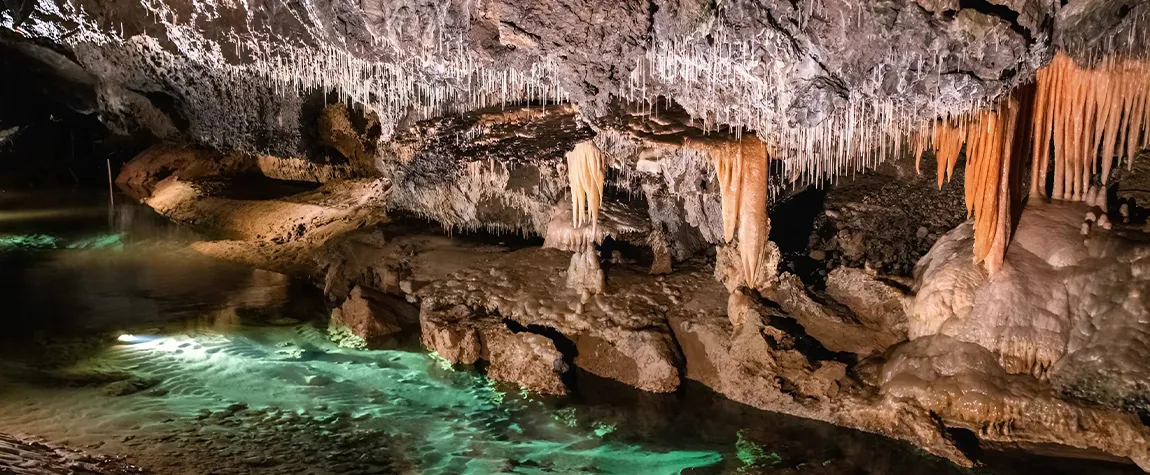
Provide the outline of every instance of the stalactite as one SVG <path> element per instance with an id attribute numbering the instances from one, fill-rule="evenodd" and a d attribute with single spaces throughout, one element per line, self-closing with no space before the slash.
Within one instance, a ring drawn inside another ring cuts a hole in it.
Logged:
<path id="1" fill-rule="evenodd" d="M 723 210 L 724 240 L 729 243 L 737 234 L 743 276 L 747 286 L 755 287 L 765 276 L 759 274 L 765 258 L 770 227 L 767 207 L 770 191 L 767 145 L 754 136 L 745 135 L 737 140 L 706 143 L 688 141 L 685 146 L 704 150 L 711 156 L 719 185 Z"/>
<path id="2" fill-rule="evenodd" d="M 965 196 L 968 213 L 975 221 L 975 262 L 983 262 L 992 274 L 1001 267 L 1012 230 L 1012 221 L 1022 197 L 1022 163 L 1029 158 L 1031 173 L 1029 181 L 1031 197 L 1046 196 L 1047 179 L 1054 174 L 1050 198 L 1068 200 L 1088 200 L 1095 179 L 1107 184 L 1113 167 L 1125 161 L 1130 168 L 1134 156 L 1146 143 L 1148 137 L 1142 130 L 1148 119 L 1147 99 L 1150 95 L 1150 69 L 1143 60 L 1104 58 L 1091 67 L 1082 67 L 1060 51 L 1048 66 L 1037 71 L 1035 85 L 1021 87 L 999 103 L 994 110 L 937 119 L 929 136 L 920 130 L 915 137 L 916 169 L 919 165 L 924 142 L 935 152 L 939 187 L 953 175 L 955 162 L 965 145 L 966 167 Z"/>
<path id="3" fill-rule="evenodd" d="M 1021 197 L 1017 189 L 1021 188 L 1019 159 L 1024 153 L 1020 147 L 1029 147 L 1030 140 L 1018 139 L 1019 134 L 1032 132 L 1018 127 L 1020 115 L 1026 113 L 1030 102 L 1018 98 L 1031 93 L 1026 91 L 1006 98 L 994 109 L 966 116 L 936 120 L 929 138 L 924 132 L 919 132 L 925 142 L 929 141 L 936 158 L 937 180 L 939 188 L 953 176 L 957 159 L 965 147 L 966 164 L 964 192 L 968 216 L 974 217 L 975 239 L 974 261 L 983 263 L 991 274 L 1001 267 L 1012 230 L 1013 211 Z"/>
<path id="4" fill-rule="evenodd" d="M 745 279 L 749 286 L 755 287 L 764 276 L 759 275 L 766 250 L 770 227 L 770 223 L 767 211 L 768 187 L 768 158 L 764 144 L 758 140 L 745 137 L 740 142 L 741 168 L 741 196 L 739 202 L 739 247 Z"/>
<path id="5" fill-rule="evenodd" d="M 727 142 L 715 147 L 711 152 L 720 190 L 720 194 L 723 213 L 724 241 L 729 242 L 734 238 L 737 227 L 742 191 L 743 158 L 741 142 Z"/>
<path id="6" fill-rule="evenodd" d="M 934 126 L 931 140 L 936 160 L 937 174 L 937 185 L 940 189 L 953 175 L 955 165 L 965 139 L 966 132 L 965 127 L 953 120 L 937 120 Z"/>
<path id="7" fill-rule="evenodd" d="M 597 229 L 598 214 L 602 201 L 605 176 L 605 165 L 602 153 L 592 140 L 586 140 L 575 145 L 574 149 L 567 153 L 566 157 L 571 195 L 573 227 L 578 228 L 584 224 L 591 223 L 594 234 Z"/>
<path id="8" fill-rule="evenodd" d="M 1146 99 L 1150 92 L 1150 69 L 1144 60 L 1105 58 L 1090 67 L 1082 67 L 1064 53 L 1058 51 L 1050 65 L 1037 72 L 1034 110 L 1030 137 L 1033 139 L 1031 189 L 1036 196 L 1044 196 L 1046 179 L 1049 173 L 1047 164 L 1053 154 L 1054 172 L 1052 199 L 1083 200 L 1095 177 L 1106 185 L 1114 165 L 1125 159 L 1128 168 L 1136 152 L 1147 144 L 1142 129 L 1146 122 Z"/>

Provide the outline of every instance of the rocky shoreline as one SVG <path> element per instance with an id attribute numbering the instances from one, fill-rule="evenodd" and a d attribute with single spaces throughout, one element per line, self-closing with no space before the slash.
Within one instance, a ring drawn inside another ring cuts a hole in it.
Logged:
<path id="1" fill-rule="evenodd" d="M 450 225 L 500 230 L 519 212 L 534 213 L 511 195 L 546 190 L 546 173 L 534 174 L 535 182 L 488 187 L 476 195 L 459 186 L 444 187 L 436 207 L 428 199 L 410 200 L 399 177 L 330 181 L 311 191 L 265 200 L 229 198 L 250 183 L 229 170 L 211 170 L 199 175 L 177 171 L 144 187 L 144 202 L 170 218 L 227 238 L 192 244 L 205 254 L 308 277 L 322 286 L 332 309 L 333 337 L 344 344 L 367 348 L 404 329 L 419 328 L 424 345 L 451 363 L 482 367 L 489 377 L 544 394 L 567 394 L 566 381 L 573 367 L 647 391 L 672 392 L 686 379 L 697 381 L 731 399 L 761 409 L 825 421 L 903 440 L 964 467 L 978 463 L 952 436 L 952 430 L 969 431 L 984 443 L 1051 448 L 1062 454 L 1090 457 L 1106 454 L 1150 468 L 1150 431 L 1133 414 L 1064 397 L 1044 379 L 1004 372 L 993 352 L 946 334 L 906 341 L 908 328 L 916 331 L 916 282 L 908 277 L 846 266 L 851 251 L 840 234 L 813 271 L 810 256 L 772 246 L 769 277 L 753 288 L 743 286 L 731 247 L 700 248 L 716 222 L 690 216 L 708 213 L 715 194 L 680 189 L 672 194 L 678 233 L 660 234 L 670 246 L 652 246 L 641 229 L 660 218 L 657 190 L 684 185 L 673 173 L 685 173 L 679 148 L 657 158 L 621 159 L 620 174 L 632 166 L 649 171 L 636 176 L 648 192 L 650 214 L 629 225 L 625 219 L 604 218 L 602 237 L 573 238 L 561 205 L 548 217 L 529 218 L 548 244 L 493 234 L 448 236 L 412 217 L 441 217 L 470 208 L 475 224 Z M 669 273 L 651 271 L 660 249 L 680 249 Z M 481 182 L 510 172 L 477 164 L 467 175 Z M 120 175 L 120 183 L 140 182 L 147 168 L 137 160 Z M 862 255 L 857 258 L 882 269 L 884 259 Z M 606 250 L 583 250 L 582 241 L 601 243 Z M 920 255 L 934 242 L 923 236 L 915 254 Z M 961 225 L 939 242 L 963 238 Z M 907 231 L 854 229 L 856 233 L 891 233 Z M 919 201 L 916 208 L 938 206 L 936 201 Z M 501 120 L 523 120 L 524 115 L 503 115 Z M 638 138 L 649 149 L 664 146 Z M 1029 418 L 1037 410 L 1050 417 Z M 838 228 L 851 229 L 840 216 Z M 619 242 L 614 252 L 603 243 Z M 905 259 L 895 252 L 886 259 Z"/>

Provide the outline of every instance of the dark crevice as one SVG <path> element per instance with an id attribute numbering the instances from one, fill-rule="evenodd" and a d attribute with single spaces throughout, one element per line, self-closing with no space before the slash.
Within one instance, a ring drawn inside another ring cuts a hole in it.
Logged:
<path id="1" fill-rule="evenodd" d="M 945 427 L 946 436 L 953 442 L 956 448 L 973 460 L 980 460 L 982 453 L 979 440 L 976 434 L 972 431 L 967 429 L 951 427 Z"/>
<path id="2" fill-rule="evenodd" d="M 775 379 L 779 389 L 783 393 L 789 395 L 794 401 L 813 400 L 814 398 L 803 394 L 793 382 L 788 379 L 781 376 L 776 376 Z"/>
<path id="3" fill-rule="evenodd" d="M 647 1 L 647 28 L 648 40 L 656 38 L 655 17 L 659 9 L 658 4 L 652 0 Z"/>
<path id="4" fill-rule="evenodd" d="M 770 213 L 770 222 L 787 223 L 787 226 L 773 226 L 769 234 L 769 240 L 777 245 L 782 256 L 781 268 L 798 276 L 804 284 L 818 290 L 825 289 L 825 263 L 810 257 L 811 246 L 810 237 L 816 228 L 817 222 L 825 211 L 826 190 L 810 188 L 774 206 Z"/>
<path id="5" fill-rule="evenodd" d="M 852 366 L 857 362 L 857 356 L 850 352 L 837 352 L 827 349 L 821 342 L 807 334 L 802 325 L 792 318 L 779 315 L 769 315 L 765 323 L 788 334 L 793 341 L 787 349 L 794 349 L 803 354 L 812 365 L 818 366 L 821 361 L 836 361 Z M 781 349 L 779 342 L 767 337 L 768 344 L 775 350 Z"/>
<path id="6" fill-rule="evenodd" d="M 176 99 L 169 94 L 159 91 L 135 91 L 145 96 L 152 104 L 169 118 L 178 130 L 182 131 L 186 131 L 190 129 L 190 121 L 183 112 L 181 105 Z"/>
<path id="7" fill-rule="evenodd" d="M 993 16 L 1003 20 L 1009 24 L 1011 29 L 1022 36 L 1026 41 L 1028 45 L 1034 44 L 1034 39 L 1031 31 L 1019 23 L 1019 12 L 1013 10 L 1006 6 L 992 3 L 987 0 L 960 0 L 959 5 L 960 9 L 971 9 L 987 15 Z"/>
<path id="8" fill-rule="evenodd" d="M 504 25 L 520 34 L 527 36 L 537 43 L 542 41 L 541 36 L 530 32 L 521 27 L 515 23 L 510 21 L 502 20 L 501 19 L 500 24 Z"/>
<path id="9" fill-rule="evenodd" d="M 1007 81 L 1013 78 L 1017 73 L 1017 68 L 1008 68 L 1003 70 L 998 79 L 1002 81 Z"/>

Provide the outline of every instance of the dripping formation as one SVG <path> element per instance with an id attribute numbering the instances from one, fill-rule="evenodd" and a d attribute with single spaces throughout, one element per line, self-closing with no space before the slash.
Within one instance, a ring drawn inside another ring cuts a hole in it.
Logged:
<path id="1" fill-rule="evenodd" d="M 747 135 L 736 141 L 705 145 L 688 141 L 687 146 L 704 149 L 711 156 L 720 190 L 723 221 L 724 241 L 730 244 L 737 232 L 742 270 L 746 285 L 753 287 L 763 278 L 760 274 L 770 228 L 767 206 L 769 192 L 768 157 L 766 145 L 756 137 Z"/>
<path id="2" fill-rule="evenodd" d="M 1141 132 L 1150 114 L 1146 103 L 1150 90 L 1150 69 L 1143 60 L 1106 58 L 1089 68 L 1081 67 L 1064 53 L 1058 52 L 1049 66 L 1038 71 L 1034 116 L 1031 189 L 1040 196 L 1046 196 L 1046 184 L 1050 172 L 1048 163 L 1052 153 L 1054 163 L 1052 191 L 1049 198 L 1076 201 L 1084 201 L 1095 177 L 1104 185 L 1108 183 L 1112 167 L 1123 162 L 1129 167 L 1138 151 L 1147 145 L 1147 136 Z"/>
<path id="3" fill-rule="evenodd" d="M 770 222 L 767 213 L 768 185 L 768 160 L 765 144 L 748 136 L 740 141 L 741 182 L 739 204 L 739 223 L 738 228 L 740 253 L 745 278 L 748 285 L 755 287 L 763 276 L 759 276 L 770 228 Z"/>
<path id="4" fill-rule="evenodd" d="M 740 210 L 740 202 L 742 187 L 742 141 L 725 143 L 716 146 L 712 153 L 712 158 L 715 169 L 720 190 L 721 204 L 723 212 L 723 229 L 725 242 L 731 242 L 734 238 L 737 227 Z"/>
<path id="5" fill-rule="evenodd" d="M 1023 87 L 999 102 L 994 109 L 936 120 L 929 132 L 921 131 L 914 134 L 912 151 L 915 155 L 916 169 L 921 172 L 921 158 L 927 147 L 932 150 L 936 160 L 937 184 L 940 188 L 953 177 L 959 154 L 965 149 L 967 159 L 964 186 L 964 196 L 968 217 L 974 217 L 975 242 L 974 263 L 982 263 L 990 274 L 996 273 L 1002 266 L 1020 201 L 1020 159 L 1025 151 L 1029 134 L 1018 124 L 1028 116 L 1032 88 Z"/>
<path id="6" fill-rule="evenodd" d="M 701 87 L 676 90 L 676 101 L 692 111 L 704 133 L 723 129 L 738 138 L 746 130 L 753 130 L 770 148 L 771 158 L 783 163 L 788 173 L 787 182 L 798 187 L 832 185 L 843 175 L 859 173 L 877 167 L 889 157 L 901 154 L 905 131 L 914 129 L 921 114 L 918 109 L 890 98 L 867 95 L 850 95 L 844 107 L 837 107 L 823 119 L 810 126 L 795 126 L 779 123 L 776 117 L 766 112 L 771 107 L 782 107 L 789 102 L 790 87 L 783 80 L 784 72 L 776 69 L 784 63 L 761 61 L 762 47 L 777 55 L 787 55 L 783 50 L 790 40 L 769 29 L 754 41 L 742 41 L 732 37 L 721 25 L 706 44 L 686 39 L 657 41 L 637 62 L 620 94 L 630 102 L 644 102 L 654 107 L 658 84 L 697 85 Z M 970 109 L 975 103 L 946 102 L 935 100 L 933 106 L 936 111 L 957 111 Z M 727 95 L 741 98 L 740 105 L 717 107 Z M 752 104 L 769 104 L 769 107 L 753 107 Z M 926 63 L 918 69 L 931 70 Z"/>
<path id="7" fill-rule="evenodd" d="M 591 223 L 593 234 L 597 232 L 598 217 L 603 195 L 603 189 L 605 178 L 605 165 L 602 153 L 596 145 L 590 140 L 586 140 L 575 145 L 574 149 L 566 154 L 572 209 L 572 226 L 576 229 L 587 223 Z"/>
<path id="8" fill-rule="evenodd" d="M 919 130 L 913 137 L 917 169 L 921 169 L 921 155 L 929 147 L 936 157 L 938 186 L 951 179 L 960 153 L 965 149 L 966 163 L 965 196 L 968 214 L 975 219 L 975 262 L 983 262 L 989 272 L 994 273 L 1001 267 L 1015 217 L 1022 200 L 1022 160 L 1030 153 L 1030 196 L 1075 201 L 1090 201 L 1093 183 L 1107 184 L 1114 166 L 1124 163 L 1129 169 L 1138 151 L 1147 145 L 1147 135 L 1143 133 L 1144 125 L 1149 123 L 1150 73 L 1145 61 L 1107 57 L 1090 67 L 1082 67 L 1063 52 L 1058 52 L 1049 66 L 1039 69 L 1034 86 L 1024 86 L 1000 102 L 995 109 L 936 120 L 929 134 Z M 1048 180 L 1053 182 L 1047 194 Z"/>

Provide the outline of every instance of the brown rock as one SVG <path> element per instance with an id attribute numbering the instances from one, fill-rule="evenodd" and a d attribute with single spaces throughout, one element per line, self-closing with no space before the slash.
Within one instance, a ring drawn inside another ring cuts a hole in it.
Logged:
<path id="1" fill-rule="evenodd" d="M 569 369 L 562 355 L 548 337 L 526 331 L 514 331 L 500 318 L 489 318 L 481 312 L 474 312 L 462 305 L 439 308 L 425 300 L 420 311 L 423 344 L 447 361 L 453 364 L 473 364 L 482 359 L 490 363 L 487 376 L 494 380 L 515 383 L 526 389 L 545 394 L 565 394 L 567 390 L 561 378 Z"/>
<path id="2" fill-rule="evenodd" d="M 154 189 L 159 182 L 173 175 L 184 180 L 191 180 L 235 175 L 252 169 L 252 162 L 239 155 L 227 155 L 204 149 L 161 144 L 149 148 L 124 165 L 116 179 L 116 183 L 121 189 L 134 198 L 143 199 L 151 196 Z"/>
<path id="3" fill-rule="evenodd" d="M 865 356 L 880 352 L 902 338 L 888 327 L 881 324 L 870 326 L 856 318 L 849 309 L 831 301 L 818 302 L 796 275 L 785 273 L 780 276 L 778 284 L 764 295 L 779 304 L 780 307 L 801 324 L 807 333 L 819 341 L 829 350 L 850 352 Z M 873 302 L 869 300 L 860 300 L 860 302 Z M 873 304 L 883 308 L 884 304 Z"/>
<path id="4" fill-rule="evenodd" d="M 428 319 L 440 319 L 425 314 L 431 309 L 460 305 L 466 308 L 480 310 L 468 313 L 455 325 L 482 328 L 506 318 L 526 327 L 537 326 L 554 329 L 578 346 L 577 366 L 604 378 L 611 378 L 647 391 L 669 392 L 678 388 L 680 357 L 663 314 L 679 303 L 684 292 L 709 282 L 712 289 L 718 288 L 704 271 L 698 267 L 655 278 L 631 264 L 622 263 L 612 267 L 611 286 L 602 293 L 578 292 L 568 287 L 564 271 L 571 259 L 569 252 L 552 249 L 528 248 L 496 255 L 482 264 L 463 269 L 442 280 L 430 283 L 416 292 L 415 297 L 423 300 L 421 316 L 426 332 Z"/>
<path id="5" fill-rule="evenodd" d="M 434 309 L 425 301 L 421 307 L 420 318 L 422 333 L 421 340 L 424 345 L 452 364 L 473 364 L 480 359 L 482 352 L 482 346 L 479 333 L 475 327 L 456 324 L 460 320 L 470 314 L 470 309 L 462 305 L 454 306 L 445 312 Z"/>
<path id="6" fill-rule="evenodd" d="M 482 333 L 485 359 L 490 362 L 487 372 L 488 377 L 494 380 L 515 383 L 527 390 L 543 394 L 562 395 L 567 393 L 567 388 L 561 377 L 570 369 L 551 340 L 544 336 L 526 332 L 512 333 L 505 325 L 501 326 L 492 325 Z"/>
<path id="7" fill-rule="evenodd" d="M 390 336 L 402 331 L 405 326 L 410 326 L 419 319 L 415 309 L 405 302 L 382 293 L 365 289 L 356 285 L 342 305 L 332 310 L 329 331 L 340 345 L 364 349 L 377 347 Z"/>
<path id="8" fill-rule="evenodd" d="M 674 392 L 679 386 L 678 356 L 673 349 L 674 343 L 669 335 L 617 329 L 613 333 L 612 342 L 591 334 L 579 334 L 575 340 L 578 353 L 574 361 L 577 366 L 601 377 L 613 379 L 643 390 L 655 392 Z"/>

